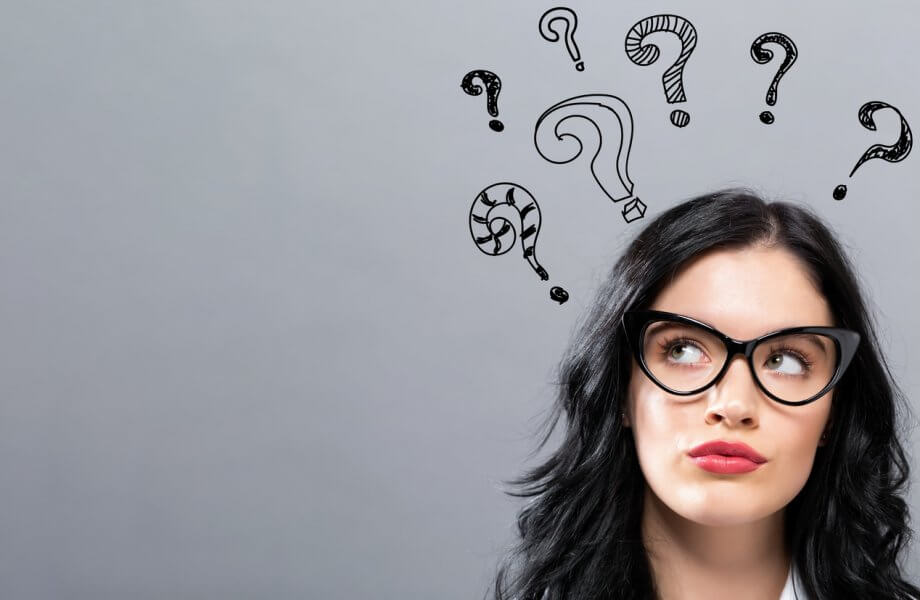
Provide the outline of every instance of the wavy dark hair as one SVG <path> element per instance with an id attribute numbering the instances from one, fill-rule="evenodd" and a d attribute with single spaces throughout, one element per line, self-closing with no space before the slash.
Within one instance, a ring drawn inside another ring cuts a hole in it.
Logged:
<path id="1" fill-rule="evenodd" d="M 903 488 L 909 480 L 909 466 L 899 437 L 908 434 L 897 410 L 911 411 L 886 364 L 852 264 L 827 225 L 809 208 L 784 201 L 767 202 L 750 188 L 730 188 L 695 197 L 663 212 L 643 229 L 616 262 L 575 331 L 575 336 L 558 367 L 558 395 L 541 429 L 548 429 L 534 454 L 544 447 L 563 413 L 567 419 L 560 445 L 543 463 L 506 483 L 521 489 L 504 494 L 531 499 L 517 514 L 518 543 L 502 557 L 489 588 L 495 600 L 652 599 L 659 597 L 640 532 L 644 483 L 632 433 L 621 423 L 633 360 L 620 323 L 625 310 L 647 308 L 684 263 L 710 249 L 740 249 L 756 246 L 785 248 L 801 259 L 832 310 L 836 326 L 856 330 L 862 339 L 850 366 L 834 390 L 826 445 L 819 446 L 810 476 L 800 493 L 787 505 L 784 538 L 806 592 L 815 600 L 848 599 L 920 600 L 920 589 L 903 579 L 899 556 L 913 537 Z"/>

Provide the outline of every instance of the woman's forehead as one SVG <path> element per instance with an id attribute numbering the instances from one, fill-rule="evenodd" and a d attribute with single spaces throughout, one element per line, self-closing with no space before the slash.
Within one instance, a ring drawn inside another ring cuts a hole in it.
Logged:
<path id="1" fill-rule="evenodd" d="M 798 258 L 787 250 L 776 248 L 766 249 L 713 250 L 684 265 L 663 288 L 650 308 L 678 313 L 700 320 L 733 336 L 754 336 L 778 329 L 803 325 L 833 325 L 833 316 L 825 298 L 815 286 L 810 274 Z"/>

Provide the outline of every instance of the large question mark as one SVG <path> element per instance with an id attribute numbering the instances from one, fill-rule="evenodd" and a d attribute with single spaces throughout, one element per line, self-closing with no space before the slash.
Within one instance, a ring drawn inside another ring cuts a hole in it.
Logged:
<path id="1" fill-rule="evenodd" d="M 776 104 L 778 82 L 791 67 L 797 58 L 798 51 L 793 41 L 783 33 L 775 32 L 768 32 L 757 37 L 750 48 L 751 56 L 757 64 L 767 64 L 773 59 L 773 52 L 763 47 L 767 43 L 777 43 L 785 49 L 785 57 L 773 79 L 766 95 L 766 102 L 770 107 Z M 760 113 L 759 118 L 765 124 L 771 124 L 775 121 L 772 113 L 768 110 Z"/>
<path id="2" fill-rule="evenodd" d="M 554 27 L 555 21 L 562 21 L 564 30 L 565 41 L 568 52 L 572 60 L 576 62 L 575 68 L 579 71 L 584 71 L 584 63 L 580 59 L 580 53 L 574 39 L 574 34 L 578 24 L 577 16 L 571 9 L 564 7 L 557 7 L 546 11 L 541 17 L 539 21 L 539 28 L 541 36 L 548 41 L 553 42 L 559 41 L 560 37 L 559 33 Z"/>
<path id="3" fill-rule="evenodd" d="M 487 187 L 478 194 L 471 205 L 469 220 L 470 233 L 479 250 L 490 256 L 497 256 L 510 251 L 519 237 L 523 248 L 523 256 L 542 280 L 548 280 L 548 274 L 544 267 L 536 260 L 535 247 L 541 223 L 541 215 L 539 207 L 535 199 L 527 189 L 517 184 L 508 182 L 500 182 Z M 561 287 L 555 286 L 550 289 L 550 298 L 562 305 L 568 298 L 568 293 Z"/>
<path id="4" fill-rule="evenodd" d="M 873 113 L 880 109 L 887 108 L 894 110 L 900 118 L 900 133 L 897 141 L 891 145 L 875 144 L 865 151 L 851 171 L 850 178 L 862 164 L 871 159 L 880 158 L 889 162 L 898 162 L 904 159 L 909 153 L 912 147 L 912 135 L 910 127 L 899 110 L 893 106 L 882 101 L 869 101 L 860 108 L 858 115 L 860 124 L 867 129 L 875 131 L 876 127 L 873 117 Z M 846 185 L 838 185 L 833 192 L 833 198 L 840 201 L 846 196 L 847 190 Z"/>
<path id="5" fill-rule="evenodd" d="M 634 24 L 627 33 L 625 44 L 626 52 L 632 62 L 641 66 L 651 65 L 658 59 L 660 52 L 656 45 L 649 43 L 643 43 L 643 39 L 651 33 L 667 31 L 676 34 L 681 42 L 681 51 L 677 60 L 664 73 L 662 80 L 668 103 L 686 102 L 682 79 L 684 67 L 695 47 L 697 36 L 695 28 L 689 21 L 677 15 L 663 14 L 648 17 Z M 682 110 L 673 110 L 670 115 L 671 123 L 678 127 L 684 127 L 689 123 L 690 115 Z"/>
<path id="6" fill-rule="evenodd" d="M 486 70 L 473 70 L 466 74 L 461 83 L 461 88 L 468 94 L 473 96 L 480 95 L 483 91 L 482 87 L 473 83 L 473 79 L 477 78 L 485 84 L 487 95 L 487 109 L 490 115 L 494 117 L 498 116 L 497 100 L 501 89 L 501 82 L 499 77 L 493 72 Z M 489 121 L 489 126 L 493 131 L 500 132 L 504 129 L 503 123 L 496 119 Z"/>
<path id="7" fill-rule="evenodd" d="M 569 163 L 581 154 L 583 147 L 581 139 L 573 133 L 560 132 L 561 127 L 570 119 L 583 119 L 590 123 L 597 133 L 596 151 L 591 159 L 590 170 L 595 180 L 604 192 L 614 203 L 632 197 L 633 183 L 628 174 L 628 163 L 633 134 L 633 118 L 628 105 L 619 98 L 608 94 L 588 94 L 563 100 L 545 111 L 539 118 L 535 126 L 534 137 L 535 146 L 542 157 L 555 164 Z M 622 210 L 623 219 L 630 222 L 644 216 L 646 206 L 638 197 L 634 197 Z M 604 135 L 616 130 L 618 142 L 605 144 Z M 547 150 L 558 147 L 557 157 L 548 154 Z M 576 145 L 561 143 L 566 137 L 575 141 Z"/>

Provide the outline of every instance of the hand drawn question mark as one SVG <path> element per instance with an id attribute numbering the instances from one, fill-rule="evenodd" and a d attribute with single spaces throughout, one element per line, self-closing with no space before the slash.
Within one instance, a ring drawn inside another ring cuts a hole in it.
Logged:
<path id="1" fill-rule="evenodd" d="M 473 70 L 466 74 L 461 83 L 461 88 L 468 94 L 474 96 L 480 95 L 483 91 L 482 87 L 473 83 L 473 79 L 477 78 L 485 84 L 487 95 L 487 109 L 490 115 L 494 117 L 498 116 L 497 100 L 501 89 L 501 82 L 499 77 L 493 72 L 486 70 Z M 503 123 L 496 119 L 489 121 L 489 126 L 493 131 L 500 132 L 504 129 Z"/>
<path id="2" fill-rule="evenodd" d="M 548 280 L 548 274 L 544 267 L 536 260 L 535 247 L 541 224 L 541 215 L 539 207 L 533 195 L 524 187 L 511 182 L 500 182 L 491 185 L 481 191 L 474 200 L 471 206 L 469 218 L 470 233 L 478 249 L 487 255 L 496 256 L 507 253 L 515 245 L 515 240 L 519 238 L 523 247 L 523 256 L 542 280 Z M 550 292 L 550 298 L 562 305 L 568 298 L 568 294 L 562 287 L 554 286 Z"/>
<path id="3" fill-rule="evenodd" d="M 798 53 L 797 48 L 792 40 L 783 33 L 775 32 L 768 32 L 761 35 L 755 39 L 750 49 L 752 59 L 759 64 L 767 64 L 773 59 L 773 52 L 763 47 L 767 43 L 777 43 L 785 49 L 785 57 L 773 79 L 766 95 L 766 103 L 770 106 L 775 106 L 777 97 L 777 88 L 780 80 L 796 60 Z M 775 116 L 768 110 L 760 113 L 759 118 L 765 124 L 772 124 Z"/>
<path id="4" fill-rule="evenodd" d="M 565 42 L 568 52 L 572 60 L 576 63 L 575 68 L 579 71 L 584 71 L 584 63 L 580 59 L 580 55 L 578 47 L 574 39 L 574 35 L 578 22 L 576 13 L 567 7 L 557 7 L 548 10 L 542 15 L 539 21 L 539 30 L 542 37 L 548 41 L 552 42 L 556 42 L 560 40 L 560 36 L 554 25 L 556 21 L 562 21 L 564 30 Z"/>
<path id="5" fill-rule="evenodd" d="M 876 127 L 873 117 L 874 112 L 881 109 L 888 108 L 894 110 L 900 118 L 900 133 L 896 142 L 891 145 L 876 144 L 866 150 L 853 168 L 849 176 L 852 177 L 856 170 L 864 163 L 869 160 L 879 158 L 889 162 L 898 162 L 902 160 L 909 154 L 912 147 L 912 132 L 907 122 L 899 110 L 893 106 L 882 101 L 869 101 L 860 108 L 858 115 L 860 124 L 867 129 L 875 131 Z M 847 185 L 838 185 L 833 192 L 833 199 L 842 200 L 847 194 Z"/>
<path id="6" fill-rule="evenodd" d="M 567 120 L 577 118 L 584 119 L 593 125 L 598 134 L 596 145 L 597 149 L 591 159 L 590 170 L 595 180 L 604 192 L 614 203 L 632 197 L 633 183 L 628 174 L 628 163 L 633 134 L 633 119 L 628 105 L 619 98 L 608 94 L 587 94 L 564 100 L 544 111 L 535 124 L 534 142 L 538 152 L 545 159 L 555 164 L 562 164 L 570 162 L 581 155 L 583 147 L 581 139 L 573 133 L 560 133 L 560 129 Z M 623 207 L 622 214 L 625 221 L 630 222 L 644 216 L 646 205 L 636 196 Z M 605 134 L 616 130 L 618 142 L 605 144 Z M 548 148 L 562 148 L 557 159 L 546 152 Z M 561 143 L 564 138 L 571 138 L 577 145 Z"/>
<path id="7" fill-rule="evenodd" d="M 642 66 L 652 65 L 658 58 L 660 54 L 659 46 L 649 43 L 643 43 L 643 39 L 651 33 L 667 31 L 676 34 L 680 40 L 682 48 L 678 58 L 664 73 L 662 80 L 668 103 L 686 102 L 682 79 L 684 67 L 695 47 L 697 38 L 695 27 L 687 20 L 677 15 L 663 14 L 644 18 L 632 26 L 628 32 L 625 41 L 625 50 L 632 63 Z M 682 110 L 673 110 L 670 115 L 671 123 L 678 127 L 684 127 L 689 123 L 690 115 Z"/>

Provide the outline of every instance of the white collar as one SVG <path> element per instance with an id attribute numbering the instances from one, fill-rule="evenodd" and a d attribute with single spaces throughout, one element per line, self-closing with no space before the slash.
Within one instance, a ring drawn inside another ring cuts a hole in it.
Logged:
<path id="1" fill-rule="evenodd" d="M 797 570 L 796 571 L 794 560 L 790 565 L 790 569 L 783 589 L 778 600 L 810 600 L 806 594 Z"/>

